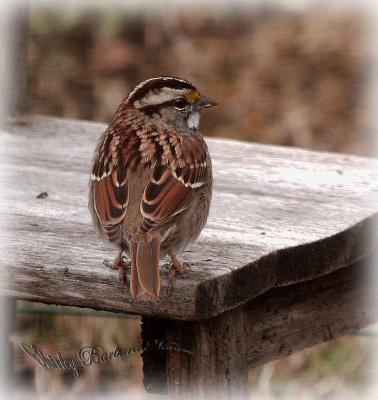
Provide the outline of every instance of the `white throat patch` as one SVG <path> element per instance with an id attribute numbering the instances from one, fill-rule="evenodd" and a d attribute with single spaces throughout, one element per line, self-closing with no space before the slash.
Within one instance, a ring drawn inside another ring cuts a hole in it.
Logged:
<path id="1" fill-rule="evenodd" d="M 190 114 L 187 120 L 187 124 L 190 129 L 192 129 L 196 130 L 199 128 L 200 118 L 200 113 L 198 112 L 194 112 Z"/>

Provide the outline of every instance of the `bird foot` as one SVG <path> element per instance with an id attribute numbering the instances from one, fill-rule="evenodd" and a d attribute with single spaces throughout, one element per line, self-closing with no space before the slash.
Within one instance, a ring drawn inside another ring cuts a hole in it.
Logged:
<path id="1" fill-rule="evenodd" d="M 178 275 L 182 275 L 183 274 L 185 270 L 190 269 L 191 271 L 191 267 L 190 264 L 186 262 L 182 263 L 180 262 L 176 259 L 170 263 L 167 263 L 162 266 L 161 269 L 162 270 L 166 269 L 168 272 L 168 280 L 167 293 L 168 293 L 170 288 L 171 288 L 174 277 L 178 274 Z"/>
<path id="2" fill-rule="evenodd" d="M 124 289 L 126 281 L 126 270 L 130 268 L 131 266 L 131 261 L 127 260 L 127 258 L 126 257 L 119 254 L 115 259 L 113 262 L 106 260 L 103 261 L 103 264 L 107 267 L 114 270 L 118 270 L 119 274 L 119 278 L 122 283 L 122 291 L 124 291 Z"/>

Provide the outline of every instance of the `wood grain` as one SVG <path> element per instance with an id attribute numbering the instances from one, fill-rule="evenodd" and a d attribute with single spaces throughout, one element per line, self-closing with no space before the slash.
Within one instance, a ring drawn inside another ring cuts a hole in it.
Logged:
<path id="1" fill-rule="evenodd" d="M 189 354 L 183 351 L 166 351 L 167 386 L 169 395 L 174 398 L 201 399 L 230 399 L 234 398 L 242 400 L 248 398 L 248 366 L 246 356 L 246 319 L 245 306 L 241 305 L 235 309 L 228 311 L 207 320 L 193 321 L 174 321 L 166 328 L 166 339 L 168 343 L 176 343 L 184 349 L 189 349 L 193 352 Z"/>
<path id="2" fill-rule="evenodd" d="M 192 270 L 175 280 L 170 294 L 166 293 L 167 276 L 163 271 L 161 297 L 156 301 L 132 301 L 128 290 L 122 292 L 117 273 L 104 267 L 101 261 L 115 256 L 115 250 L 100 241 L 92 227 L 87 205 L 89 165 L 95 143 L 106 125 L 33 116 L 13 120 L 8 130 L 0 133 L 1 202 L 0 229 L 0 266 L 1 294 L 33 301 L 131 313 L 168 319 L 192 320 L 211 317 L 237 306 L 273 288 L 308 280 L 346 266 L 370 254 L 377 245 L 376 230 L 372 229 L 377 220 L 378 162 L 372 159 L 215 139 L 208 139 L 214 166 L 215 190 L 208 224 L 197 242 L 184 253 L 184 260 L 191 262 Z M 42 191 L 49 194 L 44 198 L 36 198 Z"/>

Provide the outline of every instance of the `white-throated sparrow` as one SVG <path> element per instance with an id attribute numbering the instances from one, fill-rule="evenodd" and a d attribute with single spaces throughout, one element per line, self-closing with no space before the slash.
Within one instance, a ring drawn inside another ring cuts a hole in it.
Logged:
<path id="1" fill-rule="evenodd" d="M 160 283 L 159 260 L 168 253 L 172 260 L 168 275 L 169 285 L 176 272 L 181 274 L 185 265 L 177 259 L 189 244 L 198 237 L 206 222 L 209 211 L 212 191 L 212 173 L 210 156 L 202 134 L 198 131 L 201 110 L 216 105 L 215 101 L 201 95 L 195 87 L 186 80 L 172 77 L 157 77 L 142 82 L 123 100 L 106 130 L 100 138 L 93 160 L 89 199 L 89 205 L 95 225 L 103 238 L 117 246 L 119 252 L 114 262 L 103 261 L 108 267 L 119 270 L 120 278 L 125 283 L 125 268 L 131 266 L 130 292 L 133 298 L 143 296 L 154 298 L 159 297 Z M 131 261 L 126 261 L 122 256 L 123 251 L 129 255 Z"/>

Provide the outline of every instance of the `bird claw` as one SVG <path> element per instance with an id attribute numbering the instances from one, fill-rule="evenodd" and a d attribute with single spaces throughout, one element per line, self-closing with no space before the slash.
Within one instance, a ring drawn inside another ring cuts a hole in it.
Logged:
<path id="1" fill-rule="evenodd" d="M 174 262 L 170 262 L 172 263 L 167 263 L 162 266 L 161 269 L 167 269 L 168 271 L 168 277 L 167 294 L 168 294 L 171 287 L 172 287 L 172 283 L 174 278 L 176 274 L 181 275 L 183 274 L 186 269 L 190 269 L 191 271 L 191 267 L 190 264 L 186 262 L 182 263 Z"/>
<path id="2" fill-rule="evenodd" d="M 161 271 L 165 270 L 169 271 L 169 268 L 170 270 L 172 264 L 170 263 L 166 263 L 162 265 L 160 269 Z"/>
<path id="3" fill-rule="evenodd" d="M 187 269 L 192 270 L 191 265 L 189 263 L 185 262 L 182 264 L 183 270 L 182 272 Z"/>
<path id="4" fill-rule="evenodd" d="M 128 259 L 124 256 L 117 256 L 115 260 L 112 262 L 108 260 L 103 260 L 103 264 L 107 267 L 114 270 L 118 270 L 119 274 L 119 279 L 122 283 L 122 289 L 121 287 L 122 292 L 124 291 L 126 280 L 126 270 L 131 267 L 131 261 L 127 260 Z"/>
<path id="5" fill-rule="evenodd" d="M 121 262 L 127 265 L 127 266 L 131 266 L 131 261 L 129 260 L 128 259 L 125 255 L 122 255 L 121 258 Z"/>

